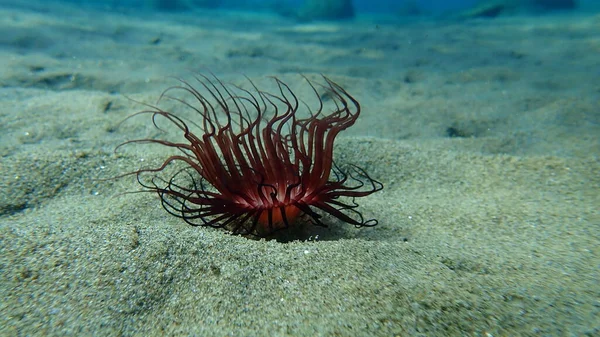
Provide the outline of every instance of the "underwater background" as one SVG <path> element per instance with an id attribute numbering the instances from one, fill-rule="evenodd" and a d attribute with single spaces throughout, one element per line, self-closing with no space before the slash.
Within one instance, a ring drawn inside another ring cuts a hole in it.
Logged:
<path id="1" fill-rule="evenodd" d="M 507 0 L 493 1 L 471 0 L 355 0 L 351 1 L 311 1 L 315 3 L 350 3 L 355 10 L 360 13 L 384 13 L 395 10 L 400 10 L 410 7 L 414 7 L 424 12 L 433 13 L 468 9 L 476 6 L 493 4 L 498 5 L 515 4 L 523 6 L 534 6 L 549 9 L 571 9 L 575 8 L 582 11 L 590 11 L 597 10 L 600 6 L 596 0 L 579 0 L 575 1 L 553 0 Z M 310 2 L 305 0 L 127 0 L 123 1 L 109 0 L 51 0 L 47 3 L 71 3 L 84 6 L 109 8 L 138 9 L 142 7 L 151 8 L 156 8 L 164 4 L 172 6 L 205 7 L 216 7 L 230 9 L 242 8 L 248 10 L 267 10 L 281 6 L 300 7 Z"/>
<path id="2" fill-rule="evenodd" d="M 466 0 L 462 1 L 322 0 L 214 0 L 42 1 L 0 0 L 0 336 L 599 336 L 600 327 L 600 0 Z M 356 164 L 384 185 L 384 190 L 356 200 L 365 219 L 377 218 L 378 226 L 360 229 L 331 217 L 322 217 L 328 228 L 298 224 L 304 231 L 291 240 L 254 240 L 206 227 L 193 227 L 164 211 L 156 194 L 142 192 L 134 176 L 113 178 L 141 167 L 156 166 L 175 153 L 173 148 L 135 144 L 114 150 L 119 144 L 136 138 L 156 139 L 173 130 L 156 128 L 149 116 L 128 117 L 155 104 L 179 112 L 182 104 L 157 102 L 164 90 L 195 74 L 213 73 L 225 82 L 251 89 L 249 80 L 266 92 L 279 93 L 273 75 L 285 82 L 308 108 L 328 95 L 316 96 L 303 76 L 319 84 L 324 74 L 347 90 L 362 105 L 358 122 L 338 136 L 333 157 L 341 164 Z"/>

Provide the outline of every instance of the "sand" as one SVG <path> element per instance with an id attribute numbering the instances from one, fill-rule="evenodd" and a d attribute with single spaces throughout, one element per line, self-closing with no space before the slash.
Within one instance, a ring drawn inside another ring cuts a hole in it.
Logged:
<path id="1" fill-rule="evenodd" d="M 0 336 L 122 335 L 127 336 L 187 335 L 222 336 L 569 336 L 600 335 L 600 57 L 600 16 L 581 14 L 460 22 L 449 21 L 373 22 L 363 17 L 352 23 L 295 23 L 265 14 L 218 12 L 160 15 L 139 13 L 120 14 L 69 7 L 49 8 L 33 3 L 30 8 L 0 7 L 0 103 Z M 361 102 L 363 111 L 357 125 L 340 135 L 336 145 L 336 160 L 358 164 L 383 183 L 386 189 L 360 200 L 362 213 L 380 220 L 377 227 L 359 229 L 329 218 L 330 229 L 316 229 L 311 238 L 287 242 L 251 240 L 213 229 L 192 227 L 164 212 L 155 194 L 122 194 L 139 188 L 134 179 L 102 180 L 164 159 L 170 150 L 130 146 L 115 154 L 113 148 L 125 140 L 155 135 L 156 129 L 143 117 L 119 126 L 119 122 L 142 107 L 126 97 L 152 104 L 175 77 L 208 70 L 230 81 L 243 81 L 244 74 L 271 89 L 267 75 L 277 75 L 308 96 L 299 73 L 315 76 L 322 72 L 341 84 Z"/>

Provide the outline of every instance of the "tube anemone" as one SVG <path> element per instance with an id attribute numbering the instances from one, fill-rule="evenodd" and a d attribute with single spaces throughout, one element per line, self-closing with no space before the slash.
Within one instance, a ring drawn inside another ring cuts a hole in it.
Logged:
<path id="1" fill-rule="evenodd" d="M 344 222 L 360 227 L 377 225 L 377 219 L 365 220 L 357 208 L 356 198 L 367 196 L 383 188 L 382 184 L 368 175 L 364 170 L 354 165 L 337 166 L 333 160 L 334 142 L 339 133 L 353 125 L 361 113 L 360 104 L 345 89 L 326 77 L 323 84 L 314 84 L 305 78 L 317 99 L 316 109 L 299 100 L 287 84 L 274 77 L 277 89 L 273 92 L 262 91 L 248 78 L 249 88 L 224 83 L 215 76 L 196 75 L 193 82 L 180 79 L 178 84 L 164 91 L 156 105 L 143 104 L 150 108 L 130 116 L 149 115 L 155 127 L 166 133 L 163 122 L 175 127 L 175 138 L 169 137 L 130 140 L 118 146 L 134 143 L 151 143 L 173 148 L 176 153 L 165 159 L 161 166 L 140 169 L 124 175 L 135 175 L 144 189 L 158 194 L 166 211 L 194 226 L 207 226 L 226 229 L 232 233 L 255 237 L 266 237 L 278 231 L 292 227 L 299 221 L 311 222 L 315 225 L 327 227 L 322 215 L 328 214 Z M 186 114 L 163 110 L 158 105 L 165 99 L 173 100 Z M 325 110 L 325 102 L 332 108 Z M 325 91 L 321 96 L 317 88 Z"/>

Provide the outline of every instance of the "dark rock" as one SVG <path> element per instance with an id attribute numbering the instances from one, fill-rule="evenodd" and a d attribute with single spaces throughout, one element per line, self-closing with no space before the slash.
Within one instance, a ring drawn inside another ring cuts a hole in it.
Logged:
<path id="1" fill-rule="evenodd" d="M 306 0 L 304 4 L 298 13 L 298 18 L 302 20 L 327 19 L 342 19 L 354 17 L 354 10 L 351 0 Z"/>
<path id="2" fill-rule="evenodd" d="M 153 4 L 156 9 L 164 11 L 182 11 L 200 8 L 217 8 L 220 4 L 220 0 L 154 0 Z"/>
<path id="3" fill-rule="evenodd" d="M 493 18 L 502 15 L 512 15 L 520 12 L 541 13 L 553 10 L 565 10 L 577 8 L 576 0 L 489 0 L 487 1 L 481 1 L 479 4 L 472 8 L 459 14 L 459 18 L 465 19 L 474 18 Z"/>

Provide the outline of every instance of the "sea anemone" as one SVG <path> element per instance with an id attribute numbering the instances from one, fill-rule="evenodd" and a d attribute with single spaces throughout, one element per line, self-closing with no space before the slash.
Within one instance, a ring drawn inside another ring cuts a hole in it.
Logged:
<path id="1" fill-rule="evenodd" d="M 165 159 L 162 165 L 137 170 L 124 175 L 136 175 L 144 190 L 157 193 L 166 211 L 194 226 L 207 226 L 226 229 L 232 233 L 253 237 L 267 237 L 280 230 L 289 228 L 300 222 L 327 227 L 323 215 L 327 214 L 357 227 L 374 226 L 378 223 L 375 219 L 365 220 L 358 210 L 355 198 L 367 196 L 382 189 L 383 185 L 369 176 L 363 169 L 351 164 L 339 166 L 333 161 L 334 142 L 338 134 L 354 124 L 360 113 L 360 104 L 345 89 L 323 75 L 324 84 L 314 84 L 305 77 L 317 99 L 316 109 L 298 98 L 286 83 L 274 77 L 277 89 L 273 92 L 262 91 L 248 78 L 247 88 L 232 84 L 226 84 L 213 75 L 200 75 L 194 76 L 194 82 L 178 78 L 178 84 L 164 91 L 155 105 L 143 104 L 149 108 L 129 116 L 150 115 L 154 125 L 165 136 L 169 124 L 177 138 L 165 137 L 130 140 L 117 147 L 132 143 L 151 143 L 175 149 L 177 153 Z M 166 111 L 157 106 L 165 99 L 172 100 L 182 112 Z M 331 107 L 331 111 L 325 111 L 326 102 Z M 320 96 L 317 87 L 325 92 Z"/>

